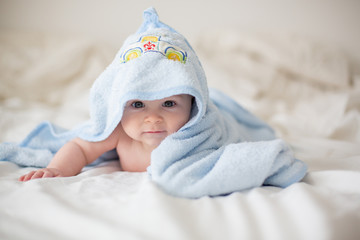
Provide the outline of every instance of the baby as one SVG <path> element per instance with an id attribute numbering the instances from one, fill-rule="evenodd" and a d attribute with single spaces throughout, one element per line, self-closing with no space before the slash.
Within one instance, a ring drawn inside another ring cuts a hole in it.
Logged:
<path id="1" fill-rule="evenodd" d="M 39 169 L 20 177 L 19 181 L 27 181 L 31 179 L 64 176 L 73 176 L 81 172 L 82 168 L 98 159 L 109 156 L 108 152 L 116 148 L 122 171 L 147 171 L 149 178 L 164 191 L 175 196 L 193 198 L 205 196 L 217 196 L 265 185 L 286 187 L 302 179 L 306 173 L 306 164 L 295 158 L 289 146 L 282 139 L 277 139 L 272 128 L 245 109 L 227 95 L 208 87 L 205 72 L 196 54 L 185 38 L 173 29 L 160 21 L 154 8 L 150 8 L 144 11 L 144 22 L 135 34 L 128 37 L 112 62 L 95 81 L 90 92 L 90 119 L 82 124 L 68 131 L 44 121 L 30 133 L 20 144 L 3 143 L 0 147 L 0 160 L 11 161 L 22 166 L 40 167 Z"/>
<path id="2" fill-rule="evenodd" d="M 31 172 L 18 178 L 21 181 L 27 181 L 31 179 L 53 177 L 58 177 L 73 176 L 79 173 L 83 167 L 93 162 L 104 153 L 115 148 L 118 154 L 122 170 L 133 172 L 140 172 L 145 171 L 150 164 L 151 153 L 161 142 L 164 138 L 177 131 L 189 120 L 190 116 L 192 101 L 192 96 L 184 94 L 169 97 L 164 99 L 149 101 L 134 100 L 128 101 L 125 107 L 121 121 L 110 136 L 105 140 L 98 142 L 91 142 L 76 138 L 70 141 L 59 150 L 46 168 Z"/>

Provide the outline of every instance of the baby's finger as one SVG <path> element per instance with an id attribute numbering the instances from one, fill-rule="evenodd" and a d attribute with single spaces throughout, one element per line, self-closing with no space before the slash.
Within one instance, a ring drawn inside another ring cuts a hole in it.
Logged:
<path id="1" fill-rule="evenodd" d="M 31 177 L 31 179 L 42 178 L 43 174 L 44 176 L 44 171 L 40 170 L 38 171 L 34 172 L 36 173 Z"/>
<path id="2" fill-rule="evenodd" d="M 32 179 L 31 178 L 35 173 L 36 172 L 32 173 L 30 175 L 30 173 L 25 176 L 24 181 L 28 181 Z"/>
<path id="3" fill-rule="evenodd" d="M 21 178 L 23 179 L 20 181 L 26 181 L 30 180 L 33 175 L 34 175 L 36 171 L 32 171 L 28 173 L 29 174 L 23 175 Z"/>
<path id="4" fill-rule="evenodd" d="M 20 181 L 24 181 L 25 175 L 23 175 L 19 177 L 18 180 Z"/>
<path id="5" fill-rule="evenodd" d="M 22 175 L 22 176 L 18 178 L 18 181 L 24 181 L 25 175 Z"/>
<path id="6" fill-rule="evenodd" d="M 48 170 L 47 170 L 45 171 L 44 172 L 44 173 L 42 177 L 43 178 L 50 178 L 56 176 L 53 174 L 54 173 Z"/>

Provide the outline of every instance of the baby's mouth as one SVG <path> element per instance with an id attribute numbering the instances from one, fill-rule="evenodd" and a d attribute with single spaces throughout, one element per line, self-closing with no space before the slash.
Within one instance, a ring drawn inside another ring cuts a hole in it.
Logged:
<path id="1" fill-rule="evenodd" d="M 166 131 L 147 131 L 144 133 L 153 133 L 154 134 L 159 133 L 163 133 Z"/>
<path id="2" fill-rule="evenodd" d="M 167 132 L 163 130 L 151 130 L 149 131 L 144 131 L 145 134 L 157 135 L 164 134 Z"/>

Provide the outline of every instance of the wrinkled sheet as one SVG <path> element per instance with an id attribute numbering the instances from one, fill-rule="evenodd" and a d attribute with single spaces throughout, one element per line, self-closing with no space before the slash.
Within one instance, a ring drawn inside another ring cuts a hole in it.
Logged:
<path id="1" fill-rule="evenodd" d="M 273 36 L 223 30 L 191 37 L 190 41 L 198 54 L 208 77 L 209 85 L 224 91 L 276 129 L 278 135 L 290 143 L 296 156 L 308 164 L 309 172 L 303 181 L 287 188 L 263 187 L 216 198 L 203 197 L 195 200 L 176 198 L 165 194 L 150 181 L 146 173 L 135 173 L 121 172 L 118 162 L 109 162 L 93 167 L 88 167 L 76 177 L 43 179 L 21 183 L 16 178 L 34 168 L 21 168 L 9 162 L 0 162 L 0 239 L 243 239 L 359 239 L 360 235 L 360 89 L 360 78 L 352 73 L 348 61 L 342 53 L 332 46 L 312 42 L 304 38 L 292 36 Z M 87 100 L 89 88 L 96 77 L 110 62 L 117 49 L 112 47 L 85 39 L 63 36 L 53 36 L 12 33 L 0 33 L 0 141 L 19 141 L 42 120 L 49 120 L 68 129 L 88 118 Z"/>

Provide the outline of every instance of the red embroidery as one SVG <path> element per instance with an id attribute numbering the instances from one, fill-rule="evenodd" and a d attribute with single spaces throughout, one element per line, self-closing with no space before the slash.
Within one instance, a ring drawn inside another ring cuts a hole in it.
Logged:
<path id="1" fill-rule="evenodd" d="M 156 45 L 151 43 L 150 40 L 148 43 L 144 44 L 145 51 L 151 50 L 155 50 L 154 49 Z"/>

